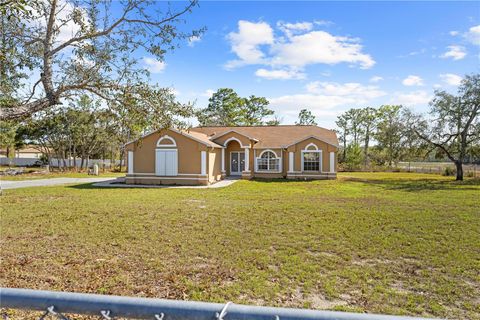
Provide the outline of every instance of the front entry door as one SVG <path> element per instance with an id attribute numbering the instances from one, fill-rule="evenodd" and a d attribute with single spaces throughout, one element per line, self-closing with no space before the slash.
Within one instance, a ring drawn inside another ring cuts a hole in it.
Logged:
<path id="1" fill-rule="evenodd" d="M 246 170 L 245 169 L 245 156 L 244 152 L 231 152 L 230 157 L 230 163 L 231 161 L 230 169 L 230 174 L 233 175 L 241 175 L 242 171 Z"/>

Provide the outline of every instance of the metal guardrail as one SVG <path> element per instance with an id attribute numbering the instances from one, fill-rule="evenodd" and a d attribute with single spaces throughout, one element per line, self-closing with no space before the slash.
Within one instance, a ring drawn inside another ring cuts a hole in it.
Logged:
<path id="1" fill-rule="evenodd" d="M 401 320 L 426 319 L 409 317 L 353 313 L 329 311 L 252 306 L 229 303 L 225 304 L 171 300 L 114 296 L 47 291 L 9 288 L 0 288 L 0 307 L 14 309 L 39 310 L 45 312 L 42 318 L 48 315 L 53 315 L 61 319 L 68 319 L 64 314 L 98 315 L 102 319 L 112 319 L 117 317 L 137 319 L 170 320 L 243 320 L 249 319 L 256 320 L 354 320 Z"/>

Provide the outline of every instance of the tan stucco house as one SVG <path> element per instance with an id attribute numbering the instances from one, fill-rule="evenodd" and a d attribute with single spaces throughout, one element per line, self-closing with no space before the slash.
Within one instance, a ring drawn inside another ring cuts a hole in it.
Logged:
<path id="1" fill-rule="evenodd" d="M 184 131 L 169 129 L 160 130 L 144 136 L 138 140 L 126 143 L 128 172 L 126 176 L 126 184 L 154 184 L 207 185 L 228 177 L 254 178 L 319 179 L 336 179 L 338 141 L 334 131 L 315 126 L 280 125 L 274 126 L 227 127 L 197 127 Z"/>

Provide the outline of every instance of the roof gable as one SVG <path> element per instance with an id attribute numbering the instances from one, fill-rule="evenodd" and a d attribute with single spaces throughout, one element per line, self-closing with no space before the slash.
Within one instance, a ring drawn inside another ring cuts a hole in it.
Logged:
<path id="1" fill-rule="evenodd" d="M 172 128 L 168 129 L 163 129 L 164 130 L 170 130 L 174 132 L 189 138 L 200 143 L 209 147 L 219 148 L 223 148 L 223 146 L 219 145 L 215 142 L 211 141 L 207 135 L 200 132 L 192 131 L 187 131 L 179 130 Z M 127 142 L 125 146 L 135 142 L 146 137 L 156 133 L 162 131 L 162 129 L 161 130 L 156 130 L 146 134 L 141 137 L 141 138 Z"/>

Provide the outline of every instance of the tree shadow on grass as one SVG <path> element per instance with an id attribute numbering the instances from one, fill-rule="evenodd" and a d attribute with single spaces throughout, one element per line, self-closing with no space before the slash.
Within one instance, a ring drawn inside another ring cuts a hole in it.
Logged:
<path id="1" fill-rule="evenodd" d="M 463 181 L 447 180 L 425 179 L 405 180 L 407 179 L 366 179 L 351 177 L 346 177 L 342 180 L 353 182 L 357 182 L 369 184 L 373 184 L 388 190 L 397 190 L 401 191 L 414 192 L 426 190 L 432 191 L 439 190 L 464 191 L 473 191 L 477 190 L 480 191 L 480 179 L 468 179 Z"/>
<path id="2" fill-rule="evenodd" d="M 116 190 L 122 190 L 143 189 L 167 189 L 170 187 L 177 186 L 179 185 L 152 185 L 150 186 L 146 185 L 145 187 L 131 186 L 120 186 L 122 187 L 107 186 L 95 185 L 95 183 L 81 183 L 83 184 L 68 185 L 67 188 L 77 189 L 84 190 L 95 189 Z"/>
<path id="3" fill-rule="evenodd" d="M 82 183 L 80 184 L 71 185 L 65 186 L 68 188 L 84 190 L 93 189 L 112 189 L 114 188 L 102 186 L 97 186 L 93 184 L 95 183 Z M 120 188 L 123 189 L 130 189 L 128 188 Z M 117 189 L 116 187 L 115 189 Z M 120 189 L 119 187 L 118 189 Z"/>

